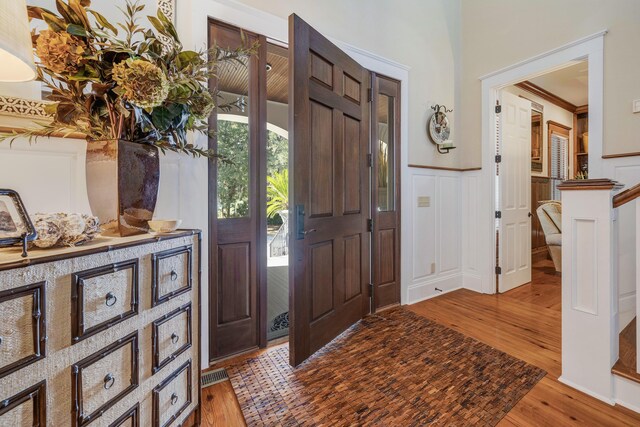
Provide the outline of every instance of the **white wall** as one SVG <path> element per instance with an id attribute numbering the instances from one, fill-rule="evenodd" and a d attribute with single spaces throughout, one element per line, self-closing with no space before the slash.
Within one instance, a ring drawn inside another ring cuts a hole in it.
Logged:
<path id="1" fill-rule="evenodd" d="M 481 88 L 480 77 L 605 29 L 610 30 L 604 40 L 604 73 L 606 93 L 604 100 L 604 142 L 603 153 L 608 154 L 640 151 L 640 114 L 631 113 L 631 100 L 640 98 L 640 82 L 636 71 L 640 66 L 640 57 L 637 53 L 637 45 L 640 38 L 640 3 L 636 0 L 540 0 L 536 1 L 490 0 L 462 0 L 461 13 L 461 80 L 459 88 L 461 94 L 459 123 L 462 167 L 480 166 L 481 162 Z"/>

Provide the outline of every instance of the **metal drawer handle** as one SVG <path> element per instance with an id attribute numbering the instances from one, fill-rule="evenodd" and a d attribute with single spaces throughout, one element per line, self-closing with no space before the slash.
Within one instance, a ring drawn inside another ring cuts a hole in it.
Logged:
<path id="1" fill-rule="evenodd" d="M 177 343 L 179 339 L 179 335 L 175 333 L 172 333 L 171 337 L 171 341 L 174 345 L 175 344 Z"/>
<path id="2" fill-rule="evenodd" d="M 178 279 L 178 275 L 176 271 L 174 270 L 172 270 L 170 274 L 171 280 L 172 281 L 176 281 Z"/>
<path id="3" fill-rule="evenodd" d="M 171 405 L 175 405 L 178 401 L 178 395 L 175 393 L 174 392 L 171 396 Z"/>
<path id="4" fill-rule="evenodd" d="M 109 373 L 104 378 L 104 384 L 103 386 L 105 390 L 107 390 L 111 388 L 114 384 L 115 382 L 115 378 L 113 374 Z"/>
<path id="5" fill-rule="evenodd" d="M 105 305 L 109 307 L 110 307 L 116 304 L 117 300 L 117 297 L 111 292 L 110 292 L 106 294 L 105 299 Z"/>

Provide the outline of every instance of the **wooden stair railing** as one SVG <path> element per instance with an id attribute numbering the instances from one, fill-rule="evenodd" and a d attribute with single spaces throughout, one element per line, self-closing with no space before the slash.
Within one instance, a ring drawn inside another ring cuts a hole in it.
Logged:
<path id="1" fill-rule="evenodd" d="M 612 198 L 613 208 L 617 208 L 629 202 L 634 200 L 640 196 L 640 183 L 628 189 L 623 191 L 616 195 Z"/>

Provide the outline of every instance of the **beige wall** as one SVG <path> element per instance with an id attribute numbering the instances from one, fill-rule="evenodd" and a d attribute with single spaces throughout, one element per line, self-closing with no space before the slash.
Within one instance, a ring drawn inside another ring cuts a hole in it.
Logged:
<path id="1" fill-rule="evenodd" d="M 454 90 L 455 66 L 454 53 L 457 49 L 459 38 L 458 24 L 459 14 L 459 0 L 377 0 L 373 1 L 353 0 L 268 0 L 238 0 L 247 5 L 284 18 L 294 12 L 325 35 L 400 63 L 409 67 L 409 162 L 413 164 L 448 166 L 455 166 L 458 162 L 456 149 L 450 155 L 441 155 L 436 152 L 435 147 L 426 134 L 426 121 L 432 112 L 429 107 L 435 104 L 444 104 L 451 108 L 455 107 Z M 453 139 L 457 138 L 454 127 Z"/>
<path id="2" fill-rule="evenodd" d="M 481 76 L 605 29 L 610 31 L 605 37 L 604 56 L 604 154 L 609 154 L 640 151 L 640 114 L 631 114 L 631 100 L 640 98 L 640 54 L 638 48 L 640 41 L 640 1 L 636 0 L 462 0 L 461 15 L 461 73 L 459 91 L 460 100 L 459 105 L 458 137 L 461 141 L 461 167 L 481 166 Z"/>

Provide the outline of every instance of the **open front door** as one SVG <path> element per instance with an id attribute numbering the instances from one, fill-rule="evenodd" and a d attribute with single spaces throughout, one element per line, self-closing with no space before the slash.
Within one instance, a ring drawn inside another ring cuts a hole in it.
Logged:
<path id="1" fill-rule="evenodd" d="M 292 214 L 290 265 L 290 363 L 295 367 L 370 311 L 370 303 L 368 285 L 370 274 L 368 219 L 369 215 L 369 177 L 367 155 L 369 151 L 369 105 L 367 97 L 370 77 L 369 72 L 297 16 L 293 15 L 289 18 L 290 66 L 290 165 L 293 169 L 290 179 L 290 207 Z"/>
<path id="2" fill-rule="evenodd" d="M 499 278 L 499 292 L 505 292 L 531 281 L 531 155 L 531 102 L 506 91 L 502 91 L 501 122 L 502 126 L 501 161 L 499 165 L 500 205 L 501 216 L 499 234 L 499 246 L 501 274 Z"/>

